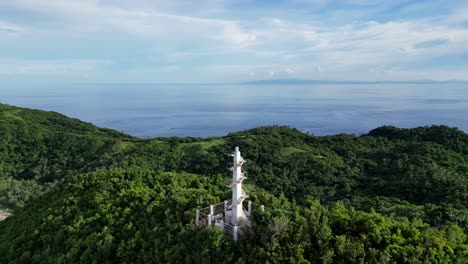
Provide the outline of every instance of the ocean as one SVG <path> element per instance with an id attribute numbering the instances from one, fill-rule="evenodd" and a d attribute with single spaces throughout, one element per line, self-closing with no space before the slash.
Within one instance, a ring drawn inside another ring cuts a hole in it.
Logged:
<path id="1" fill-rule="evenodd" d="M 57 112 L 103 127 L 110 128 L 143 138 L 165 136 L 192 136 L 197 137 L 220 136 L 233 132 L 261 126 L 274 125 L 284 125 L 317 135 L 325 135 L 343 133 L 363 134 L 374 128 L 384 125 L 391 125 L 405 128 L 434 125 L 448 125 L 468 132 L 468 83 L 435 83 L 433 84 L 375 84 L 269 85 L 205 84 L 110 84 L 28 85 L 8 85 L 0 88 L 0 103 Z"/>

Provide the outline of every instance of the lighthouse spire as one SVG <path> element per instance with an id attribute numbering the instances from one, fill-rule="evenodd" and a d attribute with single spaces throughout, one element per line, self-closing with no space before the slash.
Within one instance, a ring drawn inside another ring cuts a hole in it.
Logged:
<path id="1" fill-rule="evenodd" d="M 243 229 L 251 225 L 250 219 L 252 212 L 252 202 L 249 200 L 247 206 L 248 210 L 244 210 L 243 203 L 248 196 L 242 188 L 242 183 L 246 178 L 242 169 L 242 165 L 246 162 L 242 157 L 238 147 L 235 147 L 234 153 L 230 154 L 233 158 L 233 163 L 229 168 L 232 172 L 232 179 L 231 184 L 226 187 L 232 188 L 232 199 L 201 209 L 197 209 L 195 213 L 195 222 L 197 226 L 215 226 L 220 228 L 232 236 L 235 241 L 237 240 Z"/>
<path id="2" fill-rule="evenodd" d="M 241 155 L 238 147 L 235 147 L 235 150 L 233 154 L 233 165 L 232 169 L 233 173 L 232 182 L 232 204 L 231 225 L 238 226 L 242 220 L 246 218 L 245 214 L 243 210 L 243 206 L 242 204 L 244 200 L 247 196 L 245 192 L 243 191 L 242 186 L 242 181 L 246 178 L 242 170 L 242 166 L 245 162 Z"/>

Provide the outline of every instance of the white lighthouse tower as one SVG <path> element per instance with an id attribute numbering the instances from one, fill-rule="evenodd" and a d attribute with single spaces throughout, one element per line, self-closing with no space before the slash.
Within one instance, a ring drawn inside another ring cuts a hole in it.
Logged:
<path id="1" fill-rule="evenodd" d="M 243 202 L 247 197 L 246 193 L 242 190 L 242 183 L 244 179 L 247 179 L 242 171 L 242 166 L 245 161 L 241 156 L 240 152 L 238 147 L 236 147 L 234 153 L 232 154 L 233 158 L 233 165 L 231 168 L 233 172 L 232 183 L 232 207 L 230 223 L 234 226 L 240 226 L 241 222 L 246 220 L 247 218 L 243 210 Z"/>
<path id="2" fill-rule="evenodd" d="M 248 209 L 244 211 L 243 202 L 248 196 L 242 188 L 242 183 L 246 178 L 242 169 L 242 165 L 246 162 L 242 157 L 238 147 L 235 147 L 234 153 L 230 154 L 233 158 L 233 162 L 229 169 L 233 172 L 232 177 L 232 181 L 229 185 L 232 190 L 232 199 L 201 209 L 196 210 L 195 222 L 197 226 L 216 226 L 224 230 L 233 237 L 234 241 L 238 239 L 238 233 L 244 226 L 250 226 L 250 222 L 249 217 L 251 216 L 252 202 L 248 200 Z M 263 204 L 261 208 L 263 211 Z"/>

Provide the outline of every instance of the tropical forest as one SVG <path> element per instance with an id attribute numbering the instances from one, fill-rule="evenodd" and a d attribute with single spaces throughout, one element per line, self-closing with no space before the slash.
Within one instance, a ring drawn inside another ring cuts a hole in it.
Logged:
<path id="1" fill-rule="evenodd" d="M 0 222 L 0 263 L 459 263 L 468 264 L 468 134 L 456 128 L 440 125 L 410 128 L 382 126 L 361 135 L 347 134 L 316 136 L 287 126 L 264 126 L 216 137 L 173 137 L 139 138 L 113 130 L 99 127 L 61 114 L 0 104 L 0 209 L 7 217 Z M 242 230 L 237 241 L 217 227 L 200 227 L 195 225 L 195 210 L 230 199 L 231 191 L 225 186 L 230 182 L 229 155 L 238 146 L 246 162 L 244 167 L 247 178 L 243 185 L 253 204 L 251 226 Z M 264 205 L 267 210 L 262 210 L 256 205 Z"/>

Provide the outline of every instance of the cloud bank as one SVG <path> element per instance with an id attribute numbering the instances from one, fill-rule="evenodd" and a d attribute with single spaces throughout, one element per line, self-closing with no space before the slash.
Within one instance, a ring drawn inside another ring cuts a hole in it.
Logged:
<path id="1" fill-rule="evenodd" d="M 461 1 L 420 1 L 398 0 L 394 1 L 346 0 L 236 1 L 232 0 L 200 1 L 155 1 L 143 0 L 127 1 L 69 0 L 65 1 L 43 0 L 14 0 L 0 2 L 0 79 L 12 80 L 38 76 L 53 79 L 106 82 L 225 82 L 269 78 L 292 78 L 350 80 L 365 80 L 468 79 L 468 5 Z"/>

